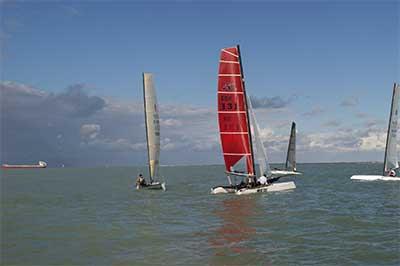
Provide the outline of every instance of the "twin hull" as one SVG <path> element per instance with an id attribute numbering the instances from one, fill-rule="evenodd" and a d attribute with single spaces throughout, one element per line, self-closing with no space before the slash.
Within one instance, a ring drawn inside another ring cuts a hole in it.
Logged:
<path id="1" fill-rule="evenodd" d="M 17 165 L 3 164 L 1 168 L 6 169 L 26 169 L 41 168 L 45 168 L 47 167 L 47 163 L 43 161 L 38 161 L 40 162 L 36 165 Z"/>
<path id="2" fill-rule="evenodd" d="M 237 195 L 245 195 L 258 193 L 267 192 L 283 191 L 288 190 L 295 189 L 296 187 L 295 183 L 291 181 L 290 182 L 286 182 L 278 183 L 252 188 L 243 188 L 239 189 L 232 187 L 221 186 L 213 188 L 211 191 L 211 194 L 221 194 L 234 193 Z"/>
<path id="3" fill-rule="evenodd" d="M 157 189 L 155 190 L 159 189 L 163 189 L 165 191 L 166 189 L 165 182 L 161 183 L 162 182 L 154 182 L 145 186 L 136 185 L 136 189 Z"/>
<path id="4" fill-rule="evenodd" d="M 376 181 L 380 180 L 385 181 L 400 181 L 400 177 L 381 176 L 378 175 L 353 175 L 350 179 L 354 180 L 369 181 Z"/>

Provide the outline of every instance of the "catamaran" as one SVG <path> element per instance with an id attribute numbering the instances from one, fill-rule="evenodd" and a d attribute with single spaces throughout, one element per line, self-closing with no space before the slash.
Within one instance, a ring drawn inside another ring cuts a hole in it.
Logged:
<path id="1" fill-rule="evenodd" d="M 154 85 L 153 80 L 153 75 L 150 73 L 143 73 L 143 85 L 144 107 L 145 120 L 146 136 L 148 156 L 149 176 L 150 182 L 144 185 L 137 184 L 136 187 L 138 189 L 146 188 L 147 189 L 166 189 L 165 182 L 156 181 L 160 179 L 159 172 L 160 143 L 160 130 L 159 115 L 158 111 L 156 94 Z"/>
<path id="2" fill-rule="evenodd" d="M 3 169 L 42 169 L 47 167 L 47 163 L 43 161 L 39 161 L 38 164 L 34 165 L 18 165 L 4 164 L 0 167 Z"/>
<path id="3" fill-rule="evenodd" d="M 399 101 L 399 97 L 400 89 L 398 84 L 394 83 L 389 121 L 387 133 L 385 152 L 384 159 L 384 164 L 383 171 L 382 175 L 355 175 L 351 176 L 351 179 L 355 180 L 376 181 L 374 180 L 393 181 L 400 181 L 400 177 L 396 177 L 396 169 L 399 168 L 397 149 L 397 133 L 398 117 Z"/>
<path id="4" fill-rule="evenodd" d="M 276 168 L 272 170 L 271 171 L 272 174 L 274 178 L 279 178 L 290 175 L 301 175 L 302 173 L 297 171 L 296 166 L 296 123 L 292 122 L 289 141 L 288 146 L 287 155 L 285 165 L 285 169 L 280 169 Z"/>
<path id="5" fill-rule="evenodd" d="M 227 177 L 229 185 L 225 186 L 218 186 L 211 189 L 211 194 L 230 193 L 234 193 L 238 195 L 249 194 L 271 191 L 280 191 L 296 188 L 294 182 L 272 183 L 278 179 L 274 179 L 268 163 L 266 152 L 260 137 L 260 131 L 249 99 L 246 94 L 243 71 L 240 53 L 240 47 L 236 46 L 222 49 L 220 55 L 218 81 L 218 118 L 221 142 Z M 255 159 L 257 160 L 259 167 L 259 173 L 260 177 L 264 176 L 268 181 L 264 184 L 258 184 L 256 176 Z M 236 177 L 245 178 L 245 182 L 236 183 Z M 245 171 L 235 170 L 240 165 L 245 165 Z"/>

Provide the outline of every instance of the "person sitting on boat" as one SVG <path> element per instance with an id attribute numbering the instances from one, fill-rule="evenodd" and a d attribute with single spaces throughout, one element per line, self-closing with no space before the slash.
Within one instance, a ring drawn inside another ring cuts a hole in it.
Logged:
<path id="1" fill-rule="evenodd" d="M 141 175 L 143 174 L 139 174 L 139 176 L 138 176 L 136 181 L 136 185 L 141 186 L 146 186 L 146 182 L 143 176 Z"/>
<path id="2" fill-rule="evenodd" d="M 248 176 L 247 181 L 247 187 L 250 188 L 254 187 L 255 186 L 254 181 L 252 176 Z"/>
<path id="3" fill-rule="evenodd" d="M 262 176 L 258 178 L 257 183 L 260 185 L 266 185 L 267 183 L 267 179 L 265 175 L 265 174 L 263 175 Z"/>
<path id="4" fill-rule="evenodd" d="M 392 177 L 396 177 L 396 171 L 393 169 L 392 168 L 389 172 L 389 176 Z"/>
<path id="5" fill-rule="evenodd" d="M 243 179 L 239 184 L 236 185 L 237 190 L 238 189 L 245 188 L 247 185 L 245 181 L 244 183 Z"/>

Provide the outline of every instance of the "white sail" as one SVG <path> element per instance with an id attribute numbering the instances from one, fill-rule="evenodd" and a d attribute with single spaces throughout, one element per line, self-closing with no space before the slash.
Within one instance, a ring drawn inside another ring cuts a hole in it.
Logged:
<path id="1" fill-rule="evenodd" d="M 287 157 L 285 166 L 286 170 L 295 171 L 296 171 L 296 123 L 294 122 L 292 122 L 292 124 L 289 142 L 288 146 Z"/>
<path id="2" fill-rule="evenodd" d="M 247 97 L 249 115 L 250 119 L 251 130 L 252 132 L 253 142 L 255 145 L 254 155 L 255 159 L 259 165 L 260 175 L 261 175 L 265 174 L 268 178 L 272 175 L 267 156 L 265 149 L 260 136 L 260 132 L 258 124 L 256 120 L 254 112 L 252 106 L 251 101 L 249 97 Z"/>
<path id="3" fill-rule="evenodd" d="M 144 104 L 145 116 L 146 132 L 148 152 L 148 159 L 150 180 L 152 181 L 158 177 L 159 162 L 160 150 L 160 129 L 158 109 L 155 89 L 153 81 L 153 75 L 150 73 L 143 73 L 143 84 Z"/>
<path id="4" fill-rule="evenodd" d="M 388 174 L 386 173 L 392 169 L 399 168 L 397 150 L 397 128 L 398 120 L 399 98 L 399 85 L 394 84 L 390 116 L 389 121 L 387 136 L 386 145 L 384 165 L 384 171 L 383 175 Z"/>

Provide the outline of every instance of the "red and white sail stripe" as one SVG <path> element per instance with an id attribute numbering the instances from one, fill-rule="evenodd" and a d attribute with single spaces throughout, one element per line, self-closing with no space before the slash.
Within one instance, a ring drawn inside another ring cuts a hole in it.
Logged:
<path id="1" fill-rule="evenodd" d="M 235 165 L 237 162 L 245 156 L 248 174 L 254 175 L 254 168 L 250 136 L 246 101 L 243 80 L 240 63 L 240 55 L 237 47 L 231 47 L 222 49 L 220 55 L 218 81 L 218 115 L 221 143 L 225 162 L 226 170 L 231 172 L 231 167 Z"/>

